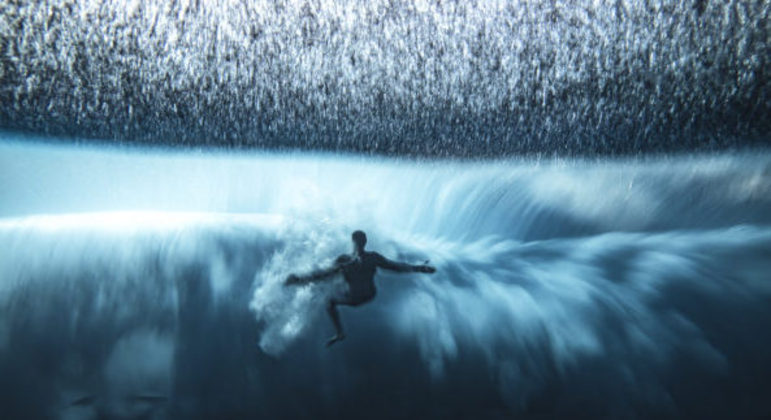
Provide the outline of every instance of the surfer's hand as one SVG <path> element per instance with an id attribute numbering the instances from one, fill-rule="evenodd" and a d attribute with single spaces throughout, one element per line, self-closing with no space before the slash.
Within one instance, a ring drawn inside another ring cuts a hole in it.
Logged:
<path id="1" fill-rule="evenodd" d="M 421 266 L 416 266 L 416 271 L 424 273 L 433 273 L 437 270 L 432 266 L 428 265 L 419 265 Z"/>
<path id="2" fill-rule="evenodd" d="M 294 274 L 290 274 L 285 281 L 285 285 L 290 285 L 299 284 L 301 281 L 300 277 Z"/>

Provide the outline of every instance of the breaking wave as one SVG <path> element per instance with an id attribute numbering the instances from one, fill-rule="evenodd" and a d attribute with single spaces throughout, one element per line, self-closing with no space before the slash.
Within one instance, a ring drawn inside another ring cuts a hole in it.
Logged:
<path id="1" fill-rule="evenodd" d="M 0 230 L 4 250 L 0 255 L 0 403 L 13 417 L 108 418 L 196 418 L 262 416 L 271 418 L 364 417 L 499 418 L 503 417 L 756 418 L 769 415 L 771 298 L 771 182 L 768 157 L 739 155 L 620 162 L 525 162 L 414 164 L 355 159 L 209 156 L 205 162 L 187 158 L 41 149 L 6 145 L 2 157 L 40 164 L 37 173 L 18 172 L 11 193 L 30 210 L 38 209 L 29 191 L 67 173 L 68 152 L 78 156 L 78 165 L 107 165 L 113 169 L 115 193 L 82 182 L 43 202 L 72 209 L 86 205 L 96 212 L 40 215 L 21 214 L 20 202 L 5 204 Z M 341 309 L 349 338 L 327 350 L 322 344 L 333 329 L 323 314 L 324 297 L 341 281 L 291 288 L 279 285 L 285 275 L 322 266 L 347 249 L 351 229 L 366 229 L 372 248 L 391 258 L 412 262 L 429 259 L 437 268 L 435 275 L 378 273 L 378 298 L 366 306 Z M 145 185 L 145 177 L 166 194 L 197 212 L 106 211 L 132 197 L 131 185 Z M 182 169 L 209 173 L 211 185 L 177 177 Z M 169 175 L 142 171 L 145 160 L 168 169 Z M 196 189 L 211 201 L 197 202 Z M 251 205 L 253 213 L 235 212 Z"/>

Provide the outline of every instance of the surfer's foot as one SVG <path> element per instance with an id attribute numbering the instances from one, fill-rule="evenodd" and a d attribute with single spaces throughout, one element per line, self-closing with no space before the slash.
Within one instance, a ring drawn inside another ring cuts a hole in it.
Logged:
<path id="1" fill-rule="evenodd" d="M 344 339 L 345 337 L 346 336 L 342 333 L 338 333 L 327 341 L 326 346 L 328 347 L 335 343 Z"/>

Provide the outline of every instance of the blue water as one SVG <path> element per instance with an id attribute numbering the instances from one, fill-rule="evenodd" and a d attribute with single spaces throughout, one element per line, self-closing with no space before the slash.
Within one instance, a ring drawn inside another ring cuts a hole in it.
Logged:
<path id="1" fill-rule="evenodd" d="M 7 418 L 493 418 L 760 418 L 771 414 L 771 358 L 769 354 L 771 319 L 771 158 L 768 152 L 600 161 L 550 160 L 508 160 L 489 162 L 420 162 L 303 154 L 168 152 L 18 143 L 7 137 L 0 145 L 0 243 L 0 403 Z M 323 311 L 324 300 L 342 281 L 286 289 L 280 283 L 287 275 L 324 266 L 350 248 L 349 237 L 352 229 L 366 230 L 370 247 L 390 258 L 415 263 L 429 259 L 437 268 L 435 275 L 378 273 L 378 295 L 372 304 L 340 310 L 349 337 L 329 349 L 323 345 L 333 330 Z"/>
<path id="2" fill-rule="evenodd" d="M 768 0 L 549 0 L 461 1 L 387 0 L 259 1 L 0 1 L 0 419 L 362 419 L 633 418 L 771 419 L 771 177 Z M 332 327 L 324 312 L 325 300 L 345 286 L 339 278 L 320 284 L 284 288 L 283 278 L 328 266 L 339 254 L 351 251 L 350 233 L 357 228 L 368 232 L 369 248 L 398 261 L 436 265 L 435 275 L 378 273 L 375 301 L 340 311 L 349 337 L 327 349 Z"/>

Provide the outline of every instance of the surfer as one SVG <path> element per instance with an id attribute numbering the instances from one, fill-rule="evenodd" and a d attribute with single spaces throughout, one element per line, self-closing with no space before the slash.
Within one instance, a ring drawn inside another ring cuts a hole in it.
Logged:
<path id="1" fill-rule="evenodd" d="M 435 268 L 427 264 L 414 265 L 392 261 L 375 252 L 365 251 L 365 247 L 367 239 L 364 231 L 356 230 L 352 235 L 354 250 L 352 254 L 346 254 L 339 256 L 331 267 L 302 276 L 293 274 L 289 275 L 285 282 L 286 285 L 304 284 L 325 279 L 341 272 L 348 287 L 347 292 L 331 297 L 327 302 L 326 308 L 337 333 L 327 341 L 327 347 L 345 338 L 337 307 L 339 305 L 357 306 L 371 301 L 375 296 L 374 276 L 377 268 L 400 272 L 411 272 L 434 273 Z"/>

